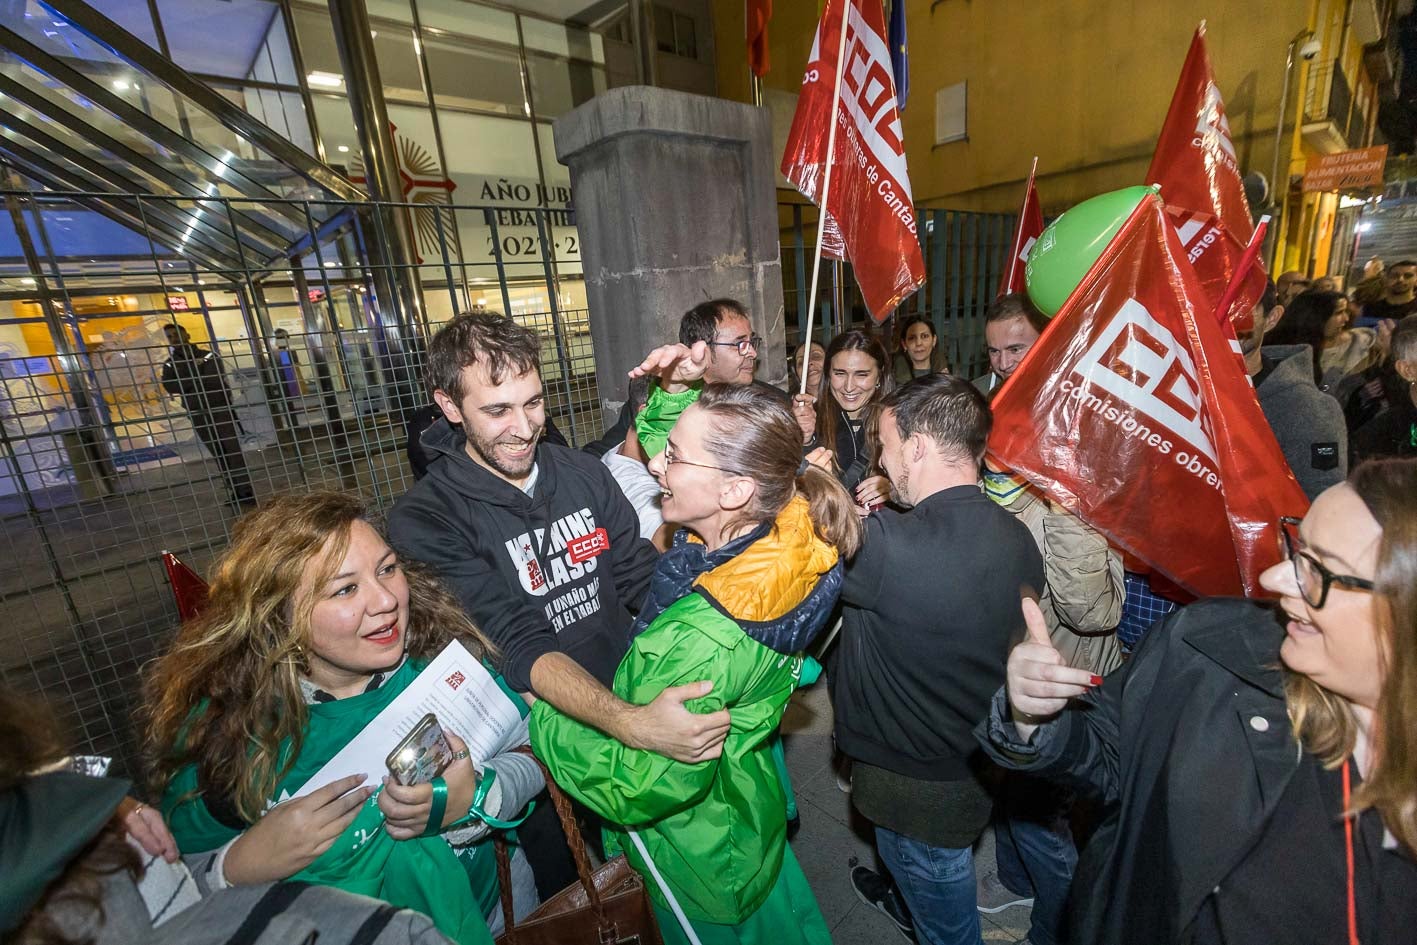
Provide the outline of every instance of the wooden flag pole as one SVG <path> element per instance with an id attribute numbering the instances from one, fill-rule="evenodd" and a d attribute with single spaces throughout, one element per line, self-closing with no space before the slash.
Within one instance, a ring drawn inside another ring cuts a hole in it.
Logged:
<path id="1" fill-rule="evenodd" d="M 842 0 L 842 10 L 827 144 L 813 266 L 808 297 L 808 312 L 806 329 L 800 336 L 802 359 L 799 394 L 805 394 L 815 310 L 815 299 L 818 287 L 822 254 L 822 245 L 827 212 L 834 146 L 840 102 L 840 91 L 845 65 L 843 61 L 845 53 L 847 20 L 852 0 Z"/>

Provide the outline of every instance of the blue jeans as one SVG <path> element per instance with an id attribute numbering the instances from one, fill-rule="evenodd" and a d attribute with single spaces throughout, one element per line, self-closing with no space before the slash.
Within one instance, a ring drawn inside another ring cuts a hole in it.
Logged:
<path id="1" fill-rule="evenodd" d="M 1006 789 L 1003 813 L 995 824 L 996 858 L 1000 883 L 1013 892 L 1034 897 L 1029 935 L 1030 945 L 1056 945 L 1063 940 L 1063 924 L 1070 887 L 1077 860 L 1077 855 L 1068 818 L 1071 795 L 1037 780 L 1013 776 Z"/>
<path id="2" fill-rule="evenodd" d="M 957 849 L 931 846 L 878 826 L 875 830 L 878 853 L 898 886 L 912 914 L 918 942 L 922 945 L 981 945 L 982 941 L 977 905 L 973 856 L 971 847 Z"/>

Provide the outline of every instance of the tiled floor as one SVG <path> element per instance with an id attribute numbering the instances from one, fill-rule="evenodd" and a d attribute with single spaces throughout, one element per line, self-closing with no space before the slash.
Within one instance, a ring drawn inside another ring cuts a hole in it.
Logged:
<path id="1" fill-rule="evenodd" d="M 813 888 L 836 945 L 881 944 L 905 941 L 893 924 L 873 908 L 859 901 L 848 879 L 848 860 L 854 856 L 864 865 L 881 868 L 875 857 L 870 824 L 852 809 L 849 795 L 839 790 L 831 764 L 831 711 L 824 681 L 797 693 L 785 716 L 782 727 L 789 770 L 793 779 L 802 825 L 792 845 Z M 1017 906 L 994 916 L 981 915 L 982 937 L 987 942 L 1023 942 L 1028 929 L 1029 909 Z M 991 834 L 987 833 L 976 852 L 977 864 L 992 866 L 993 851 Z"/>

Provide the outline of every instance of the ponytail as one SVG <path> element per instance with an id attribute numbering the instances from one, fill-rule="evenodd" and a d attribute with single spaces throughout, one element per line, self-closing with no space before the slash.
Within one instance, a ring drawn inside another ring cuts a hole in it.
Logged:
<path id="1" fill-rule="evenodd" d="M 808 501 L 810 517 L 819 537 L 836 548 L 843 559 L 850 559 L 860 549 L 863 536 L 863 528 L 855 505 L 846 489 L 832 473 L 814 465 L 806 464 L 806 468 L 798 473 L 795 484 L 797 492 Z"/>

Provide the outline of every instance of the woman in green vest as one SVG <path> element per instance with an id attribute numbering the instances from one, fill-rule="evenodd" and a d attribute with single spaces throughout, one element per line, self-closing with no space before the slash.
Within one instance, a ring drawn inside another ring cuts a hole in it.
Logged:
<path id="1" fill-rule="evenodd" d="M 335 492 L 279 497 L 239 520 L 232 543 L 216 567 L 207 602 L 198 617 L 186 623 L 148 681 L 150 721 L 148 746 L 164 812 L 184 856 L 209 852 L 198 868 L 213 887 L 292 879 L 344 889 L 427 914 L 444 934 L 460 943 L 488 943 L 502 920 L 489 826 L 507 827 L 544 783 L 530 758 L 508 753 L 489 759 L 468 758 L 461 738 L 447 732 L 458 757 L 432 785 L 400 786 L 379 771 L 347 777 L 299 798 L 289 799 L 412 682 L 422 668 L 454 638 L 485 662 L 491 648 L 452 596 L 427 574 L 403 564 L 367 520 L 358 499 Z M 536 904 L 529 868 L 519 851 L 513 862 L 516 912 L 522 915 Z M 525 704 L 508 690 L 508 700 L 525 712 Z"/>
<path id="2" fill-rule="evenodd" d="M 841 588 L 842 562 L 859 546 L 861 527 L 850 498 L 834 476 L 802 461 L 802 431 L 780 397 L 752 385 L 698 384 L 707 361 L 706 346 L 658 348 L 637 371 L 661 377 L 636 425 L 663 493 L 664 518 L 683 526 L 660 561 L 632 632 L 632 647 L 617 670 L 612 691 L 631 704 L 644 704 L 668 687 L 706 679 L 714 684 L 706 696 L 685 704 L 698 713 L 729 709 L 732 724 L 719 756 L 688 764 L 627 746 L 539 701 L 532 711 L 532 745 L 561 785 L 606 819 L 606 852 L 622 851 L 646 880 L 666 943 L 713 945 L 827 945 L 831 939 L 820 909 L 785 838 L 785 799 L 768 744 L 801 677 L 803 649 L 825 625 Z"/>

